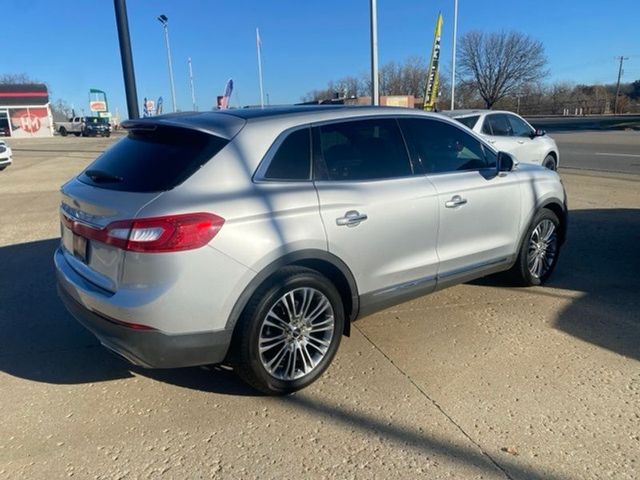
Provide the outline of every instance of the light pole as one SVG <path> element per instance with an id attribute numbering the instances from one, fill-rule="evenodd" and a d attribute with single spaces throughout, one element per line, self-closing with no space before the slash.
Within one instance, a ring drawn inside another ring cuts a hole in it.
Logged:
<path id="1" fill-rule="evenodd" d="M 126 94 L 128 115 L 130 119 L 135 119 L 139 118 L 139 114 L 136 85 L 131 46 L 126 5 L 125 0 L 114 0 L 114 5 L 118 34 L 121 56 L 121 60 Z"/>
<path id="2" fill-rule="evenodd" d="M 451 89 L 451 110 L 455 110 L 455 85 L 456 77 L 455 79 L 456 63 L 456 52 L 457 30 L 458 4 L 458 0 L 454 0 L 454 14 L 453 35 L 452 66 Z"/>
<path id="3" fill-rule="evenodd" d="M 371 77 L 372 87 L 371 96 L 372 94 L 371 103 L 373 105 L 379 105 L 379 86 L 378 63 L 378 47 L 377 24 L 377 0 L 370 0 L 370 25 L 371 47 Z"/>
<path id="4" fill-rule="evenodd" d="M 167 53 L 169 73 L 171 89 L 173 111 L 176 112 L 176 98 L 174 80 L 170 47 L 169 41 L 168 24 L 168 17 L 163 14 L 156 18 L 162 25 L 164 30 Z"/>

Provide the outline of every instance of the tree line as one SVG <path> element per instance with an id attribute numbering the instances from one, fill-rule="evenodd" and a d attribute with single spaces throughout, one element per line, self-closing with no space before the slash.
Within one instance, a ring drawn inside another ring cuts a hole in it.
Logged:
<path id="1" fill-rule="evenodd" d="M 549 83 L 545 81 L 549 74 L 544 46 L 540 41 L 519 32 L 488 33 L 477 31 L 471 31 L 462 36 L 459 42 L 456 89 L 456 108 L 484 108 L 507 109 L 527 115 L 544 114 L 603 114 L 617 112 L 640 112 L 640 79 L 630 83 L 621 83 L 616 105 L 616 84 L 596 85 L 573 84 L 568 82 Z M 392 61 L 381 66 L 379 70 L 380 94 L 384 96 L 395 95 L 412 95 L 418 99 L 423 97 L 428 67 L 423 57 L 411 57 L 401 63 Z M 325 88 L 311 91 L 301 98 L 305 102 L 324 101 L 337 98 L 350 98 L 371 95 L 371 81 L 368 73 L 360 76 L 350 76 L 329 82 Z M 450 105 L 450 72 L 441 71 L 440 93 L 438 103 L 439 109 L 448 109 Z"/>

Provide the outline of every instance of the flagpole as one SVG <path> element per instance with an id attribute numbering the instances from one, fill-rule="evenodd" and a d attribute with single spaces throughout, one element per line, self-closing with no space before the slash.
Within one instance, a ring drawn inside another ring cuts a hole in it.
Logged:
<path id="1" fill-rule="evenodd" d="M 258 28 L 256 28 L 256 38 L 257 50 L 258 68 L 259 76 L 260 98 L 261 108 L 264 108 L 264 102 L 263 79 L 262 67 L 261 52 L 261 41 Z"/>
<path id="2" fill-rule="evenodd" d="M 188 57 L 189 76 L 190 80 L 190 85 L 192 101 L 193 111 L 197 110 L 196 106 L 195 95 L 193 76 L 192 66 L 192 62 L 191 57 Z"/>

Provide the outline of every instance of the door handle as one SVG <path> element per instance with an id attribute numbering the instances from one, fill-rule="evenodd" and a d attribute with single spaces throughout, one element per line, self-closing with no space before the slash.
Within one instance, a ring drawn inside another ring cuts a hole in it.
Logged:
<path id="1" fill-rule="evenodd" d="M 526 142 L 523 140 L 518 140 L 517 143 L 519 144 L 523 144 Z"/>
<path id="2" fill-rule="evenodd" d="M 458 195 L 454 195 L 449 201 L 445 202 L 445 206 L 448 208 L 454 208 L 463 205 L 467 203 L 467 200 Z"/>
<path id="3" fill-rule="evenodd" d="M 336 224 L 339 226 L 343 226 L 354 227 L 358 225 L 363 221 L 367 220 L 368 216 L 362 212 L 362 214 L 355 210 L 350 211 L 346 212 L 344 217 L 340 217 L 336 219 Z"/>
<path id="4" fill-rule="evenodd" d="M 490 139 L 487 141 L 492 144 L 495 144 L 496 142 L 496 140 Z"/>

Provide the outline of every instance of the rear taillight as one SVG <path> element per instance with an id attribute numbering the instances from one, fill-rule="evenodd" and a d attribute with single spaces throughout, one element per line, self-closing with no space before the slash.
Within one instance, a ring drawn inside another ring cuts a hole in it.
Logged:
<path id="1" fill-rule="evenodd" d="M 124 220 L 111 223 L 102 229 L 96 229 L 81 223 L 72 220 L 62 215 L 63 223 L 75 233 L 83 237 L 111 245 L 128 251 L 152 253 L 184 251 L 199 248 L 209 243 L 219 231 L 223 225 L 225 220 L 217 215 L 206 213 L 195 213 L 131 220 Z"/>

